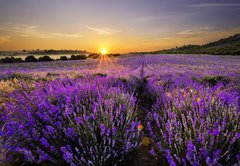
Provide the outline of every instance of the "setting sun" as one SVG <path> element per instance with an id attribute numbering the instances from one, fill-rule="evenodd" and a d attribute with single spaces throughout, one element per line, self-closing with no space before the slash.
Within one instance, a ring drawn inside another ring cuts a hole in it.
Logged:
<path id="1" fill-rule="evenodd" d="M 101 50 L 101 54 L 104 54 L 102 55 L 107 54 L 107 50 L 108 49 L 104 48 L 102 49 Z"/>

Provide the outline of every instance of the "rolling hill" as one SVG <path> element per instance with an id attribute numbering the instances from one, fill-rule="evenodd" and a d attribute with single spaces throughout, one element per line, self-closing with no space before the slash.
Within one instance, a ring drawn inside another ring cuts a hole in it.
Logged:
<path id="1" fill-rule="evenodd" d="M 160 54 L 204 54 L 223 55 L 240 55 L 240 33 L 238 34 L 236 34 L 227 38 L 222 39 L 217 41 L 202 45 L 187 45 L 170 49 L 161 50 L 150 52 L 156 54 L 162 53 Z"/>

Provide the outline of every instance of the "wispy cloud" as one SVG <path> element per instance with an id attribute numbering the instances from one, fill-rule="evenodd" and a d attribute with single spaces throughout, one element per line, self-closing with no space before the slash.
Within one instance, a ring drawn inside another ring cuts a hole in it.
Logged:
<path id="1" fill-rule="evenodd" d="M 197 4 L 193 4 L 189 6 L 191 7 L 203 8 L 208 7 L 240 7 L 240 3 L 201 3 Z"/>
<path id="2" fill-rule="evenodd" d="M 152 21 L 160 19 L 162 19 L 162 17 L 151 16 L 147 16 L 145 17 L 140 17 L 132 19 L 132 21 Z"/>
<path id="3" fill-rule="evenodd" d="M 52 38 L 56 37 L 73 38 L 81 38 L 84 36 L 77 33 L 64 33 L 58 32 L 54 33 L 46 32 L 41 31 L 38 26 L 33 25 L 21 24 L 13 24 L 9 25 L 2 25 L 0 30 L 3 31 L 7 32 L 9 34 L 22 37 L 40 38 Z"/>
<path id="4" fill-rule="evenodd" d="M 128 21 L 133 22 L 146 22 L 160 20 L 173 18 L 170 16 L 144 16 L 140 17 L 132 18 L 126 21 L 130 22 Z"/>
<path id="5" fill-rule="evenodd" d="M 13 31 L 14 31 L 22 37 L 28 37 L 43 38 L 49 38 L 49 37 L 46 33 L 42 32 L 40 32 L 37 26 L 29 25 L 18 25 L 14 27 L 13 26 Z"/>
<path id="6" fill-rule="evenodd" d="M 10 37 L 11 36 L 0 36 L 0 44 L 2 44 L 8 41 L 9 41 Z"/>
<path id="7" fill-rule="evenodd" d="M 76 34 L 64 33 L 53 33 L 52 32 L 51 37 L 52 35 L 55 36 L 61 37 L 74 38 L 80 38 L 84 37 L 84 36 L 80 34 Z"/>
<path id="8" fill-rule="evenodd" d="M 44 38 L 48 38 L 47 34 L 44 33 L 39 31 L 37 26 L 24 24 L 5 24 L 7 25 L 2 25 L 0 26 L 1 28 L 0 30 L 3 31 L 7 32 L 9 34 L 18 36 L 23 37 L 29 37 Z"/>
<path id="9" fill-rule="evenodd" d="M 99 27 L 86 26 L 86 28 L 90 30 L 95 32 L 100 35 L 112 35 L 112 34 L 120 32 L 119 30 L 114 29 L 106 27 L 102 27 L 98 28 Z"/>
<path id="10" fill-rule="evenodd" d="M 209 27 L 200 27 L 196 28 L 188 29 L 178 32 L 177 34 L 181 36 L 190 37 L 200 35 L 205 32 L 208 32 L 213 30 L 215 28 Z"/>

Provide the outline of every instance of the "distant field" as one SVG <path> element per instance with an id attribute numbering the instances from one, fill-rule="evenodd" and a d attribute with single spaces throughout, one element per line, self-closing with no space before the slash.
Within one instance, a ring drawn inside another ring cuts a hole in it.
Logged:
<path id="1" fill-rule="evenodd" d="M 235 73 L 239 73 L 240 69 L 240 57 L 234 56 L 227 56 L 205 55 L 141 55 L 123 55 L 119 58 L 107 58 L 92 59 L 90 58 L 86 60 L 68 61 L 41 62 L 35 63 L 27 63 L 5 64 L 0 64 L 0 73 L 13 72 L 18 72 L 27 73 L 35 75 L 50 73 L 57 73 L 63 75 L 67 73 L 77 73 L 82 74 L 87 73 L 102 72 L 114 76 L 138 75 L 142 67 L 144 67 L 145 76 L 160 75 L 178 73 L 196 75 L 211 75 L 222 74 L 227 75 Z"/>
<path id="2" fill-rule="evenodd" d="M 134 55 L 130 54 L 111 58 L 106 55 L 102 55 L 97 59 L 88 58 L 84 60 L 25 63 L 0 64 L 0 164 L 13 165 L 21 164 L 26 165 L 34 164 L 51 165 L 170 165 L 239 165 L 240 147 L 240 57 L 236 56 L 188 55 Z"/>

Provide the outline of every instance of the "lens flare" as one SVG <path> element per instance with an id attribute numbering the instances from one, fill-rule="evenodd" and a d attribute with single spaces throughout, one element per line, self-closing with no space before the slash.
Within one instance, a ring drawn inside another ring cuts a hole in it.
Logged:
<path id="1" fill-rule="evenodd" d="M 106 48 L 102 48 L 101 51 L 102 56 L 103 55 L 107 54 L 107 49 Z"/>

